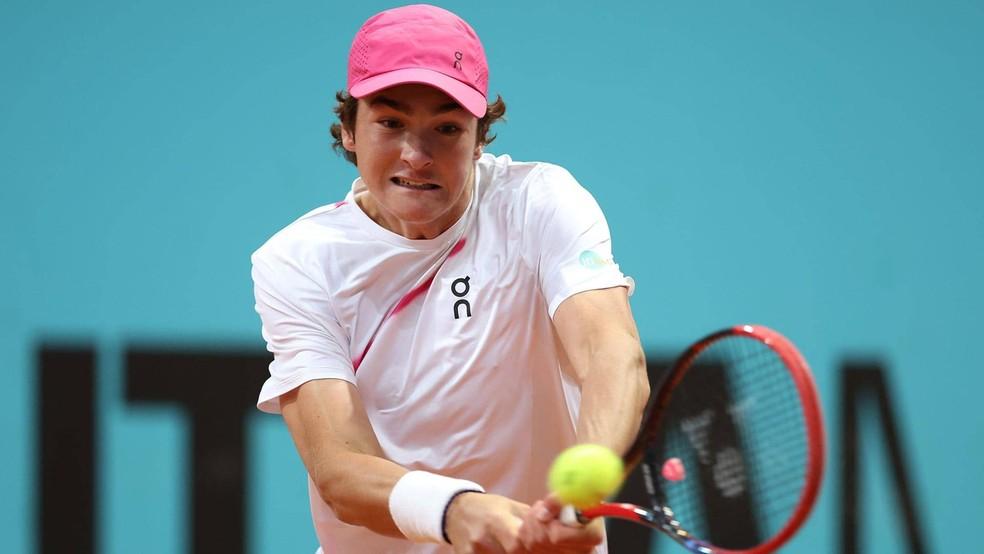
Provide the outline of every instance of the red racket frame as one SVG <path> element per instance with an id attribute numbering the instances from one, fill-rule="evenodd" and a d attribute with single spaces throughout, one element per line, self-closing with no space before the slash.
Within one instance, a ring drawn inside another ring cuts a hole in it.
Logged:
<path id="1" fill-rule="evenodd" d="M 695 358 L 712 343 L 731 336 L 744 336 L 760 341 L 774 351 L 788 368 L 795 384 L 802 407 L 809 448 L 806 472 L 806 482 L 795 510 L 785 525 L 764 543 L 749 549 L 731 550 L 698 541 L 693 546 L 699 546 L 720 554 L 764 554 L 773 552 L 789 540 L 807 518 L 819 492 L 825 461 L 825 435 L 819 399 L 813 377 L 805 360 L 792 343 L 778 332 L 762 325 L 739 325 L 711 334 L 695 343 L 680 356 L 660 388 L 652 404 L 645 426 L 624 458 L 627 470 L 636 466 L 650 443 L 657 437 L 664 409 L 669 403 L 673 391 L 683 378 Z M 631 504 L 605 503 L 579 512 L 583 518 L 612 517 L 633 521 L 666 530 L 659 524 L 664 515 Z"/>

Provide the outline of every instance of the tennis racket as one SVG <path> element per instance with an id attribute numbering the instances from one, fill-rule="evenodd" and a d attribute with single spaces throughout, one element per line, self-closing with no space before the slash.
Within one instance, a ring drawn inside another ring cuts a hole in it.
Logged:
<path id="1" fill-rule="evenodd" d="M 650 506 L 606 502 L 579 512 L 572 507 L 565 508 L 560 517 L 566 524 L 582 524 L 599 517 L 616 518 L 639 523 L 661 531 L 692 552 L 725 554 L 734 553 L 757 554 L 773 552 L 789 540 L 805 521 L 819 492 L 824 463 L 824 432 L 818 395 L 808 365 L 792 343 L 775 331 L 762 326 L 742 325 L 716 332 L 691 345 L 672 366 L 650 404 L 637 439 L 624 458 L 627 473 L 640 463 Z"/>

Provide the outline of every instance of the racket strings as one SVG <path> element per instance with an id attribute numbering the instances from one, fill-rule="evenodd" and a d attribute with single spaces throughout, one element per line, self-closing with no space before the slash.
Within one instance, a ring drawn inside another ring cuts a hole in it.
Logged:
<path id="1" fill-rule="evenodd" d="M 740 398 L 764 394 L 773 399 L 781 395 L 782 402 L 769 402 L 757 416 L 757 427 L 749 426 L 740 428 L 747 452 L 753 453 L 753 463 L 748 464 L 755 500 L 766 523 L 764 530 L 770 533 L 778 531 L 796 505 L 806 477 L 805 467 L 808 455 L 808 443 L 803 429 L 805 424 L 796 386 L 785 365 L 772 349 L 754 340 L 736 338 L 730 342 L 742 352 L 741 371 L 735 371 L 731 377 L 736 396 Z M 746 362 L 755 356 L 763 361 L 754 365 Z M 766 372 L 771 378 L 755 380 L 766 375 L 759 372 Z M 753 351 L 756 355 L 748 356 L 748 351 Z"/>
<path id="2" fill-rule="evenodd" d="M 761 542 L 778 532 L 797 504 L 804 483 L 808 449 L 804 431 L 804 420 L 795 384 L 781 358 L 769 347 L 753 339 L 733 335 L 711 344 L 691 362 L 691 366 L 675 389 L 663 416 L 662 439 L 657 446 L 656 460 L 679 456 L 687 470 L 687 478 L 679 482 L 657 481 L 665 502 L 675 511 L 678 520 L 696 536 L 707 538 L 719 546 L 736 548 L 754 546 L 748 542 Z M 732 517 L 727 509 L 746 507 L 749 520 L 733 529 L 721 525 L 720 519 Z"/>
<path id="3" fill-rule="evenodd" d="M 775 533 L 796 505 L 805 477 L 805 467 L 807 455 L 807 441 L 803 432 L 804 421 L 795 384 L 785 365 L 772 349 L 755 340 L 735 337 L 721 346 L 734 347 L 728 355 L 736 351 L 740 353 L 723 366 L 735 368 L 729 374 L 732 395 L 738 399 L 764 396 L 767 400 L 749 421 L 743 421 L 737 430 L 741 435 L 750 463 L 746 464 L 751 480 L 753 504 L 760 509 L 758 515 L 764 527 L 761 531 L 770 534 Z"/>

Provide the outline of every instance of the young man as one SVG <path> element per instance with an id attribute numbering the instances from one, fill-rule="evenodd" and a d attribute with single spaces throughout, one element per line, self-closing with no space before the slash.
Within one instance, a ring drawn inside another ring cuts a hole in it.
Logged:
<path id="1" fill-rule="evenodd" d="M 572 529 L 558 523 L 558 503 L 546 494 L 548 464 L 562 449 L 577 442 L 600 443 L 624 452 L 635 435 L 648 394 L 644 358 L 627 299 L 631 283 L 612 261 L 608 227 L 596 202 L 565 170 L 550 164 L 517 162 L 483 153 L 489 124 L 505 110 L 499 99 L 489 112 L 485 51 L 471 27 L 452 13 L 432 6 L 417 5 L 389 10 L 370 18 L 357 34 L 349 58 L 348 94 L 340 94 L 338 141 L 361 175 L 344 201 L 312 211 L 271 238 L 252 256 L 256 301 L 263 334 L 274 359 L 257 405 L 264 411 L 282 413 L 308 472 L 311 507 L 319 542 L 324 553 L 589 552 L 604 550 L 602 522 Z"/>

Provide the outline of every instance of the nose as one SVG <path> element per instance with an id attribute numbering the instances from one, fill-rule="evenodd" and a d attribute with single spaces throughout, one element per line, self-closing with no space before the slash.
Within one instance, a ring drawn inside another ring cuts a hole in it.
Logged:
<path id="1" fill-rule="evenodd" d="M 430 153 L 429 148 L 424 139 L 421 137 L 408 133 L 405 138 L 401 154 L 401 159 L 412 169 L 416 170 L 425 168 L 431 164 L 433 160 Z"/>

